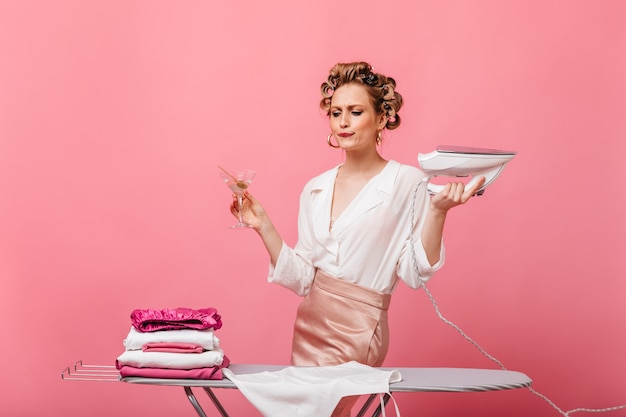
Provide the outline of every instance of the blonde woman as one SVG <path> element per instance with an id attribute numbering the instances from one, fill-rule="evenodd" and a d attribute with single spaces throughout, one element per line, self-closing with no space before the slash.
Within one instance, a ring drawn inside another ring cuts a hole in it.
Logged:
<path id="1" fill-rule="evenodd" d="M 415 290 L 443 265 L 445 253 L 442 238 L 446 217 L 450 209 L 466 203 L 482 185 L 482 180 L 467 190 L 462 182 L 449 182 L 441 192 L 431 197 L 423 184 L 424 174 L 416 167 L 384 159 L 378 151 L 386 129 L 396 129 L 401 123 L 399 112 L 403 101 L 393 78 L 375 72 L 367 62 L 335 64 L 322 86 L 320 106 L 328 115 L 330 131 L 326 144 L 346 153 L 344 162 L 311 179 L 301 192 L 298 223 L 298 241 L 292 249 L 285 243 L 259 201 L 249 193 L 245 195 L 242 215 L 245 222 L 254 228 L 264 243 L 270 258 L 269 281 L 285 286 L 303 298 L 296 315 L 293 338 L 291 364 L 302 366 L 323 366 L 355 361 L 371 366 L 381 366 L 388 349 L 389 338 L 387 311 L 392 293 L 401 280 Z M 349 411 L 356 398 L 341 400 L 333 416 L 349 415 Z M 232 203 L 231 211 L 235 216 L 239 215 L 237 204 Z"/>

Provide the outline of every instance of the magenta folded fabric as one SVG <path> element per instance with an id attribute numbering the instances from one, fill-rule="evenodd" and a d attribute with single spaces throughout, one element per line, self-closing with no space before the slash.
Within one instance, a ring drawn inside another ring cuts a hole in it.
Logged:
<path id="1" fill-rule="evenodd" d="M 183 308 L 157 310 L 153 309 L 135 309 L 131 314 L 131 320 L 132 324 L 138 331 L 145 332 L 150 332 L 166 330 L 187 329 L 205 330 L 208 329 L 220 329 L 222 325 L 221 317 L 215 308 L 195 309 Z"/>
<path id="2" fill-rule="evenodd" d="M 202 353 L 204 350 L 202 346 L 196 344 L 190 343 L 166 342 L 153 342 L 151 343 L 147 343 L 142 346 L 142 351 L 147 352 L 159 352 L 182 353 Z"/>
<path id="3" fill-rule="evenodd" d="M 230 363 L 228 357 L 224 356 L 222 364 L 218 366 L 187 369 L 176 369 L 158 368 L 146 367 L 142 368 L 125 365 L 118 368 L 122 378 L 127 377 L 160 378 L 167 379 L 200 379 L 219 380 L 223 379 L 223 374 L 222 369 L 228 367 Z"/>

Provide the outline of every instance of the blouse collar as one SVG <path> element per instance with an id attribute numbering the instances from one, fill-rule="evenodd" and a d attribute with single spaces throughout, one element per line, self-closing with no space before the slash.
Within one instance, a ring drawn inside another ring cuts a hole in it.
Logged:
<path id="1" fill-rule="evenodd" d="M 336 255 L 338 251 L 338 241 L 336 237 L 348 226 L 366 212 L 381 204 L 385 200 L 381 194 L 391 195 L 400 166 L 398 162 L 390 160 L 380 172 L 369 181 L 333 224 L 332 233 L 329 229 L 331 206 L 335 179 L 341 164 L 318 176 L 311 184 L 312 210 L 315 237 L 328 250 Z"/>

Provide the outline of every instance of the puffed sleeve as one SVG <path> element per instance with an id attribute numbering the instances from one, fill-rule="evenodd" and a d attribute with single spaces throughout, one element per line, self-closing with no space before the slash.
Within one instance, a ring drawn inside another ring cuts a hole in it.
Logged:
<path id="1" fill-rule="evenodd" d="M 310 290 L 314 277 L 315 269 L 312 264 L 313 250 L 313 221 L 311 213 L 310 192 L 308 184 L 304 189 L 300 197 L 300 205 L 298 217 L 298 242 L 292 250 L 284 241 L 275 265 L 270 264 L 269 268 L 268 281 L 285 287 L 291 290 L 300 296 L 306 295 Z"/>
<path id="2" fill-rule="evenodd" d="M 433 265 L 428 262 L 426 254 L 420 239 L 416 242 L 407 239 L 403 248 L 402 257 L 402 262 L 399 263 L 397 271 L 398 276 L 410 287 L 416 289 L 421 287 L 422 283 L 428 281 L 436 271 L 440 269 L 445 264 L 445 249 L 442 242 L 439 261 Z M 416 272 L 411 254 L 414 250 L 418 268 Z"/>
<path id="3" fill-rule="evenodd" d="M 410 287 L 416 289 L 421 287 L 422 283 L 428 281 L 436 271 L 440 269 L 445 263 L 445 249 L 443 241 L 441 245 L 439 261 L 432 266 L 429 262 L 421 240 L 421 235 L 430 201 L 430 197 L 427 193 L 426 186 L 421 186 L 416 192 L 413 212 L 409 214 L 409 224 L 413 225 L 411 234 L 404 243 L 396 272 L 399 278 L 403 281 Z"/>

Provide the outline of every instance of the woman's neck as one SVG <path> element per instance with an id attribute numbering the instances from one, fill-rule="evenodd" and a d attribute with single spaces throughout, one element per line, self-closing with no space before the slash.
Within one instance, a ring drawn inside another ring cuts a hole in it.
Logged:
<path id="1" fill-rule="evenodd" d="M 341 175 L 360 176 L 371 176 L 376 174 L 382 170 L 387 162 L 387 161 L 379 155 L 376 151 L 368 155 L 358 154 L 360 155 L 346 154 L 345 162 L 341 166 Z"/>

